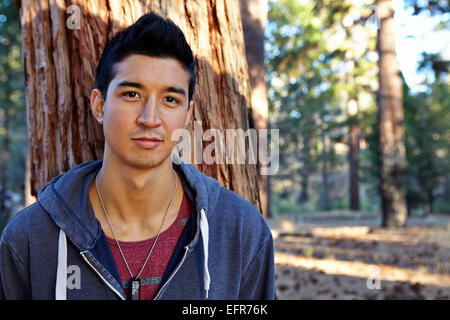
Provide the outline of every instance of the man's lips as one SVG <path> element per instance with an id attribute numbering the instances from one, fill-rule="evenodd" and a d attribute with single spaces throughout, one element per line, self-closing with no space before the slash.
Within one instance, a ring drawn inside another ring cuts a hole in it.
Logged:
<path id="1" fill-rule="evenodd" d="M 135 140 L 150 141 L 162 141 L 161 139 L 154 137 L 139 137 L 137 138 L 132 139 Z"/>
<path id="2" fill-rule="evenodd" d="M 162 141 L 161 139 L 154 137 L 140 137 L 132 139 L 139 147 L 146 149 L 153 149 L 157 147 Z"/>

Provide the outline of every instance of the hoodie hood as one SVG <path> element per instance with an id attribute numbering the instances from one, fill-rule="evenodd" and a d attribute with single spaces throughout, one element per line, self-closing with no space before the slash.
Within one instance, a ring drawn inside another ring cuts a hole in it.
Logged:
<path id="1" fill-rule="evenodd" d="M 56 289 L 56 296 L 65 299 L 66 264 L 67 248 L 66 235 L 82 253 L 93 249 L 99 239 L 103 234 L 100 223 L 95 216 L 89 198 L 89 188 L 102 164 L 102 160 L 82 163 L 65 173 L 56 177 L 39 192 L 38 200 L 54 222 L 60 229 L 60 235 L 58 247 L 58 271 Z M 190 164 L 184 163 L 178 155 L 172 153 L 172 164 L 179 176 L 185 190 L 191 198 L 196 214 L 196 224 L 195 235 L 187 247 L 194 248 L 201 234 L 203 242 L 204 260 L 204 286 L 207 298 L 210 280 L 208 266 L 208 245 L 209 237 L 208 218 L 214 213 L 221 186 L 216 180 L 203 174 Z"/>

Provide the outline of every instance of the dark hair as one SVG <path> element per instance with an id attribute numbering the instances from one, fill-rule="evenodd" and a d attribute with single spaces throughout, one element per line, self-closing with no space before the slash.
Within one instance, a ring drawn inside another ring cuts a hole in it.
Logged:
<path id="1" fill-rule="evenodd" d="M 104 49 L 96 70 L 96 87 L 101 91 L 104 101 L 106 99 L 108 87 L 115 75 L 115 65 L 123 60 L 127 57 L 133 54 L 140 54 L 153 57 L 168 58 L 173 58 L 177 60 L 185 67 L 189 74 L 189 80 L 188 99 L 190 101 L 194 92 L 196 78 L 194 68 L 195 63 L 194 57 L 182 31 L 174 22 L 169 19 L 165 19 L 157 14 L 151 12 L 142 16 L 132 25 L 116 34 L 107 44 Z"/>

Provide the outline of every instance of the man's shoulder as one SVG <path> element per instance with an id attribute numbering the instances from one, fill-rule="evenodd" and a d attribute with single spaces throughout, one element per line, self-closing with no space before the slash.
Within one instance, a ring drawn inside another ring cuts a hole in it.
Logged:
<path id="1" fill-rule="evenodd" d="M 220 191 L 215 210 L 218 215 L 218 218 L 234 225 L 241 225 L 243 229 L 248 230 L 259 231 L 264 234 L 270 233 L 270 230 L 261 212 L 250 202 L 232 190 L 220 186 Z"/>
<path id="2" fill-rule="evenodd" d="M 40 203 L 37 201 L 32 204 L 28 206 L 21 210 L 12 217 L 8 222 L 2 232 L 1 241 L 12 241 L 23 240 L 29 237 L 33 230 L 37 230 L 39 229 L 41 233 L 45 233 L 45 225 L 49 218 L 45 211 L 42 207 Z"/>
<path id="3" fill-rule="evenodd" d="M 250 212 L 250 214 L 257 214 L 257 216 L 261 216 L 261 214 L 255 206 L 249 201 L 234 191 L 226 188 L 222 186 L 220 186 L 219 196 L 217 206 L 222 206 L 230 210 L 235 210 L 245 212 Z"/>

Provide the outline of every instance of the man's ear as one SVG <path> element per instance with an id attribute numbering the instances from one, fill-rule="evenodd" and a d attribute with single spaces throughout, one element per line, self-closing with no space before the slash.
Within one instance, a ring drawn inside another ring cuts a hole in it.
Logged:
<path id="1" fill-rule="evenodd" d="M 103 123 L 104 111 L 103 113 L 104 106 L 104 102 L 101 91 L 96 88 L 92 90 L 90 100 L 91 106 L 91 110 L 94 116 L 100 125 L 104 124 Z"/>
<path id="2" fill-rule="evenodd" d="M 193 110 L 194 104 L 195 103 L 191 100 L 189 103 L 189 108 L 187 112 L 186 118 L 184 126 L 186 128 L 188 125 L 192 117 Z"/>

